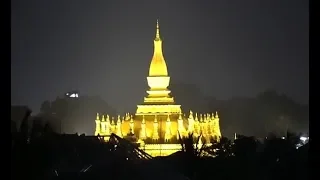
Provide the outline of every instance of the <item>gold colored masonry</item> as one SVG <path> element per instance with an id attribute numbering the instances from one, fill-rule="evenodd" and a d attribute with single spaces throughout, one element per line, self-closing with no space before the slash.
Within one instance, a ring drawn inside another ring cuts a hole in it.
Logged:
<path id="1" fill-rule="evenodd" d="M 194 114 L 190 110 L 188 118 L 182 115 L 181 105 L 175 105 L 174 98 L 170 96 L 170 91 L 168 87 L 170 83 L 170 77 L 168 74 L 167 66 L 162 51 L 162 41 L 160 37 L 160 30 L 158 21 L 157 19 L 156 32 L 156 36 L 154 40 L 154 51 L 149 70 L 149 75 L 147 78 L 149 88 L 143 104 L 137 105 L 137 109 L 134 115 L 127 113 L 122 118 L 118 115 L 117 119 L 108 115 L 104 115 L 100 116 L 97 112 L 95 135 L 100 135 L 102 136 L 114 133 L 121 137 L 125 137 L 129 135 L 137 138 L 141 149 L 153 156 L 167 156 L 182 149 L 179 141 L 179 133 L 181 137 L 187 136 L 192 133 L 197 138 L 201 133 L 206 142 L 210 143 L 210 140 L 214 139 L 219 140 L 221 136 L 218 113 Z"/>

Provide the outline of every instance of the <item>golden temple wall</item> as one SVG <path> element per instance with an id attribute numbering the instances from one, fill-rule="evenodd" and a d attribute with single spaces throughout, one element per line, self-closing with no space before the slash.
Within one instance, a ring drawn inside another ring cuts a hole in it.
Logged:
<path id="1" fill-rule="evenodd" d="M 153 142 L 156 143 L 165 141 L 165 136 L 167 129 L 167 121 L 171 121 L 170 122 L 170 130 L 172 138 L 171 143 L 178 142 L 173 140 L 178 138 L 178 123 L 180 117 L 183 125 L 183 129 L 180 133 L 181 136 L 185 136 L 189 133 L 194 133 L 195 136 L 202 134 L 207 140 L 209 142 L 211 138 L 215 137 L 219 139 L 221 135 L 218 115 L 204 118 L 201 114 L 199 119 L 197 115 L 195 117 L 191 114 L 188 118 L 175 115 L 169 116 L 169 120 L 167 115 L 163 115 L 153 116 L 135 116 L 119 118 L 116 119 L 123 119 L 115 121 L 115 118 L 110 118 L 107 121 L 107 115 L 102 117 L 102 118 L 98 115 L 96 119 L 96 135 L 109 135 L 113 132 L 121 137 L 128 135 L 131 131 L 131 127 L 133 127 L 133 132 L 135 136 L 139 139 L 141 139 L 140 135 L 142 128 L 143 117 L 145 123 L 147 139 L 153 137 L 153 133 L 155 133 L 154 125 L 155 123 L 155 119 L 157 119 L 157 129 L 159 136 L 159 140 Z M 106 124 L 107 128 L 109 128 L 109 131 L 103 130 L 103 124 Z M 190 128 L 190 123 L 192 123 L 191 131 Z M 121 128 L 120 131 L 116 128 Z M 120 123 L 118 126 L 116 122 Z"/>

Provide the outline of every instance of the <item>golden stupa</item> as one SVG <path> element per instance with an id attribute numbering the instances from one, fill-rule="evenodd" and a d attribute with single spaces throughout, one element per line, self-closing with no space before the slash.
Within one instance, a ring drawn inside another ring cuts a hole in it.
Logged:
<path id="1" fill-rule="evenodd" d="M 179 133 L 181 137 L 188 136 L 191 132 L 196 138 L 201 134 L 206 143 L 210 143 L 210 141 L 214 139 L 219 140 L 221 136 L 218 113 L 193 114 L 190 110 L 188 118 L 182 115 L 181 105 L 175 104 L 174 98 L 170 94 L 168 87 L 170 83 L 170 77 L 168 73 L 166 62 L 163 55 L 162 46 L 162 41 L 160 37 L 160 32 L 158 20 L 157 19 L 156 34 L 154 41 L 154 51 L 149 70 L 149 75 L 147 78 L 149 89 L 143 103 L 137 106 L 136 112 L 134 115 L 127 113 L 123 116 L 111 117 L 108 115 L 99 116 L 97 113 L 95 135 L 105 136 L 107 140 L 109 134 L 114 133 L 121 137 L 134 136 L 140 143 L 140 148 L 153 156 L 164 156 L 169 155 L 182 149 L 179 140 Z"/>

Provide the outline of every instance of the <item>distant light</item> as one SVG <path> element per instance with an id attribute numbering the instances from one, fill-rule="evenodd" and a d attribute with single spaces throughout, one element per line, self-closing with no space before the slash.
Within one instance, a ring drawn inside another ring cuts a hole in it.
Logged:
<path id="1" fill-rule="evenodd" d="M 58 170 L 54 170 L 56 176 L 59 176 L 58 172 L 56 171 Z"/>
<path id="2" fill-rule="evenodd" d="M 297 149 L 301 147 L 307 143 L 309 139 L 309 137 L 301 136 L 300 139 L 300 141 L 296 146 Z"/>
<path id="3" fill-rule="evenodd" d="M 300 137 L 301 142 L 302 141 L 304 141 L 308 140 L 308 137 L 302 137 L 304 136 Z"/>
<path id="4" fill-rule="evenodd" d="M 283 139 L 285 139 L 284 135 L 282 138 Z"/>
<path id="5" fill-rule="evenodd" d="M 73 93 L 69 95 L 68 94 L 67 92 L 68 97 L 73 98 L 78 98 L 79 97 L 78 93 Z"/>

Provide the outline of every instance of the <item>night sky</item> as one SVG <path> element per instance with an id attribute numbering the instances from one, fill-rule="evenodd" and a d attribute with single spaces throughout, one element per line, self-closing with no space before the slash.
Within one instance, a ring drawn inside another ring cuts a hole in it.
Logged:
<path id="1" fill-rule="evenodd" d="M 134 111 L 137 103 L 142 103 L 147 87 L 146 78 L 153 52 L 153 41 L 155 34 L 156 19 L 159 18 L 164 53 L 172 83 L 184 83 L 193 84 L 203 91 L 206 95 L 215 97 L 219 99 L 226 99 L 236 96 L 245 96 L 252 97 L 267 89 L 274 89 L 291 97 L 301 103 L 309 103 L 309 22 L 308 1 L 298 0 L 222 0 L 218 1 L 212 0 L 183 0 L 165 1 L 161 0 L 137 1 L 123 1 L 53 0 L 49 1 L 37 0 L 12 0 L 11 59 L 11 102 L 15 105 L 28 105 L 37 113 L 41 103 L 45 100 L 52 100 L 70 90 L 79 90 L 81 94 L 90 95 L 99 95 L 120 112 Z"/>

